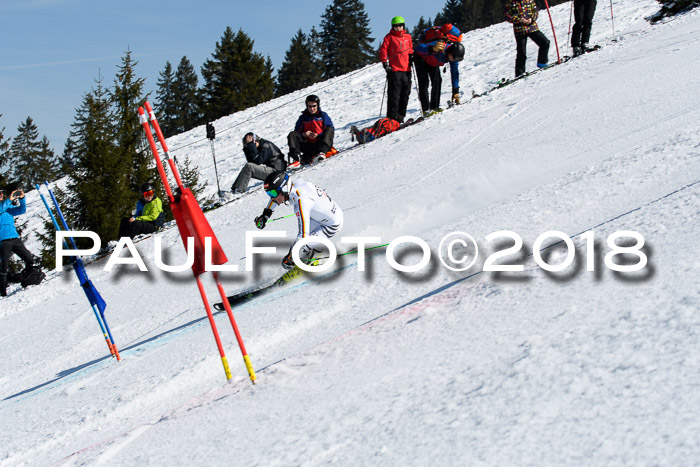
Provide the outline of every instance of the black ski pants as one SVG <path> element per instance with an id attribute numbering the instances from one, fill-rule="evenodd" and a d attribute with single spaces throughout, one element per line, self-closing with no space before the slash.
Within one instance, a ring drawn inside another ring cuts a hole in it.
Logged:
<path id="1" fill-rule="evenodd" d="M 391 71 L 387 75 L 388 98 L 387 103 L 387 117 L 403 123 L 405 117 L 411 90 L 411 70 L 407 71 Z"/>
<path id="2" fill-rule="evenodd" d="M 437 110 L 440 105 L 440 97 L 442 85 L 442 79 L 439 66 L 430 66 L 418 56 L 415 56 L 415 62 L 416 72 L 419 90 L 419 98 L 423 112 L 431 110 Z M 429 85 L 433 85 L 429 96 L 428 89 Z"/>
<path id="3" fill-rule="evenodd" d="M 120 225 L 118 236 L 120 237 L 128 237 L 133 238 L 141 234 L 149 234 L 154 232 L 159 228 L 153 223 L 148 221 L 134 220 L 133 222 L 129 222 L 129 218 L 122 218 Z"/>
<path id="4" fill-rule="evenodd" d="M 572 34 L 572 47 L 579 47 L 584 44 L 588 44 L 590 39 L 590 35 L 597 2 L 596 0 L 574 0 L 573 3 L 575 25 L 574 23 Z"/>
<path id="5" fill-rule="evenodd" d="M 548 64 L 548 54 L 550 42 L 540 30 L 524 35 L 515 35 L 517 51 L 515 66 L 515 76 L 517 77 L 525 73 L 526 69 L 526 51 L 528 38 L 533 40 L 539 48 L 538 59 L 538 64 Z"/>
<path id="6" fill-rule="evenodd" d="M 14 238 L 10 239 L 7 239 L 0 242 L 0 274 L 7 274 L 9 267 L 10 258 L 13 253 L 18 255 L 22 260 L 24 262 L 27 269 L 31 268 L 34 264 L 34 257 L 19 238 Z"/>
<path id="7" fill-rule="evenodd" d="M 313 157 L 321 153 L 325 153 L 331 150 L 333 146 L 334 134 L 334 127 L 327 127 L 316 142 L 311 143 L 300 133 L 296 131 L 290 132 L 288 136 L 289 155 L 294 161 L 299 160 L 303 164 L 310 164 Z"/>

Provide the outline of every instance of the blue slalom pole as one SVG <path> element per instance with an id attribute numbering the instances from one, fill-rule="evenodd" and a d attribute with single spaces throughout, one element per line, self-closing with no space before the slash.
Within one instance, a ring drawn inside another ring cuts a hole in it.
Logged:
<path id="1" fill-rule="evenodd" d="M 106 303 L 102 298 L 88 277 L 84 264 L 80 257 L 74 256 L 72 259 L 72 264 L 81 286 L 87 297 L 109 348 L 111 354 L 120 360 L 120 356 L 115 342 L 104 315 L 104 311 L 106 308 Z M 63 230 L 68 231 L 69 229 L 58 204 L 57 200 L 49 187 L 48 182 L 45 182 L 48 191 L 56 208 L 57 213 L 63 223 L 64 229 L 62 229 L 52 212 L 38 184 L 35 185 L 57 231 Z M 73 237 L 69 238 L 74 249 L 78 250 Z M 69 247 L 63 239 L 63 245 L 67 248 Z"/>

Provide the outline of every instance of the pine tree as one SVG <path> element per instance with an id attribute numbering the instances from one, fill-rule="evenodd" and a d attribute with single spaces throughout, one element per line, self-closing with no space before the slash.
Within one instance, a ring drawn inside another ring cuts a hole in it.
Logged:
<path id="1" fill-rule="evenodd" d="M 27 117 L 26 121 L 19 125 L 17 130 L 18 134 L 14 139 L 10 149 L 10 161 L 13 177 L 18 181 L 18 188 L 28 191 L 32 189 L 36 183 L 42 183 L 46 180 L 52 180 L 56 175 L 58 170 L 56 157 L 46 137 L 40 140 L 38 130 L 31 117 Z"/>
<path id="2" fill-rule="evenodd" d="M 186 56 L 183 56 L 176 71 L 173 86 L 173 96 L 175 103 L 175 127 L 177 134 L 189 130 L 202 123 L 201 110 L 202 105 L 198 86 L 198 78 L 194 68 Z"/>
<path id="3" fill-rule="evenodd" d="M 359 0 L 333 0 L 332 4 L 327 7 L 322 17 L 320 37 L 320 44 L 324 67 L 324 78 L 330 78 L 350 72 L 377 61 L 376 53 L 371 44 L 374 40 L 370 35 L 369 20 L 364 8 L 364 4 Z"/>
<path id="4" fill-rule="evenodd" d="M 263 56 L 253 51 L 254 41 L 240 29 L 236 35 L 228 26 L 220 42 L 217 42 L 215 51 L 212 55 L 212 59 L 206 60 L 201 70 L 204 81 L 203 96 L 205 117 L 207 121 L 212 121 L 234 112 L 248 108 L 270 99 L 273 95 L 274 85 L 269 58 L 267 64 Z"/>
<path id="5" fill-rule="evenodd" d="M 435 24 L 440 25 L 450 23 L 457 26 L 461 31 L 466 24 L 465 12 L 467 9 L 467 4 L 471 4 L 471 0 L 447 0 L 441 12 L 435 16 Z"/>
<path id="6" fill-rule="evenodd" d="M 0 129 L 0 188 L 5 188 L 9 184 L 10 180 L 10 171 L 11 167 L 9 165 L 10 158 L 9 154 L 10 142 L 9 144 L 10 139 L 5 139 L 4 134 L 5 126 Z M 2 117 L 1 113 L 0 117 Z"/>
<path id="7" fill-rule="evenodd" d="M 76 153 L 76 146 L 74 141 L 69 137 L 66 141 L 64 146 L 64 150 L 60 159 L 59 175 L 67 176 L 72 173 L 76 165 L 77 158 Z"/>
<path id="8" fill-rule="evenodd" d="M 155 110 L 158 116 L 158 121 L 165 138 L 169 137 L 177 133 L 176 124 L 175 122 L 177 118 L 176 111 L 176 99 L 174 95 L 174 82 L 175 78 L 171 63 L 168 60 L 163 71 L 159 73 L 159 77 L 157 84 Z"/>
<path id="9" fill-rule="evenodd" d="M 33 187 L 37 184 L 42 182 L 56 179 L 60 172 L 60 161 L 59 161 L 50 145 L 48 138 L 44 135 L 39 145 L 39 151 L 36 158 L 33 171 L 34 177 L 31 187 Z"/>
<path id="10" fill-rule="evenodd" d="M 131 158 L 123 158 L 116 144 L 116 120 L 107 90 L 102 85 L 102 79 L 98 77 L 95 88 L 85 95 L 75 117 L 69 137 L 74 142 L 75 167 L 68 179 L 67 194 L 55 189 L 57 196 L 72 228 L 79 230 L 88 230 L 96 232 L 100 237 L 103 244 L 117 237 L 120 218 L 131 212 L 136 198 L 130 186 L 130 178 L 132 163 Z M 71 202 L 63 203 L 67 198 Z"/>
<path id="11" fill-rule="evenodd" d="M 213 202 L 213 198 L 203 198 L 202 195 L 209 183 L 205 179 L 203 182 L 200 178 L 200 172 L 198 167 L 192 164 L 192 163 L 188 156 L 186 155 L 181 165 L 178 162 L 178 169 L 183 185 L 191 190 L 195 197 L 202 206 Z"/>
<path id="12" fill-rule="evenodd" d="M 429 17 L 427 21 L 421 16 L 417 24 L 413 29 L 411 34 L 414 46 L 420 43 L 419 38 L 422 32 L 433 25 L 431 18 Z"/>
<path id="13" fill-rule="evenodd" d="M 275 92 L 276 96 L 280 96 L 309 86 L 321 80 L 322 71 L 314 57 L 314 52 L 313 45 L 300 28 L 292 39 L 291 44 L 285 55 L 285 59 L 277 75 L 277 84 Z"/>
<path id="14" fill-rule="evenodd" d="M 110 91 L 110 98 L 113 106 L 116 119 L 116 144 L 119 157 L 132 162 L 128 173 L 130 186 L 135 193 L 139 190 L 140 185 L 153 179 L 155 173 L 153 157 L 147 152 L 142 150 L 147 146 L 144 135 L 143 128 L 139 120 L 136 109 L 143 105 L 148 96 L 143 94 L 145 78 L 135 78 L 134 68 L 138 63 L 131 59 L 131 51 L 128 50 L 122 58 L 122 63 L 114 80 L 114 86 Z"/>

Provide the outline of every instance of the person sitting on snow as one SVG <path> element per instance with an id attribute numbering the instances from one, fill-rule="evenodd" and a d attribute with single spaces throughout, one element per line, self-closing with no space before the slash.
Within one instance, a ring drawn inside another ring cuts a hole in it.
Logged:
<path id="1" fill-rule="evenodd" d="M 150 183 L 146 183 L 141 186 L 142 198 L 137 202 L 135 215 L 121 219 L 118 237 L 128 237 L 133 238 L 141 234 L 150 234 L 158 230 L 162 229 L 165 222 L 165 215 L 163 211 L 162 202 L 155 194 L 154 187 Z"/>
<path id="2" fill-rule="evenodd" d="M 238 176 L 230 189 L 234 194 L 246 192 L 249 182 L 251 178 L 258 180 L 264 181 L 269 174 L 276 171 L 283 171 L 287 168 L 282 151 L 276 145 L 269 141 L 262 139 L 253 132 L 249 132 L 243 138 L 243 149 L 247 162 L 241 170 Z"/>
<path id="3" fill-rule="evenodd" d="M 282 265 L 287 271 L 294 269 L 295 265 L 292 256 L 292 247 L 301 239 L 307 237 L 319 237 L 332 238 L 339 232 L 343 224 L 343 213 L 340 207 L 328 197 L 324 190 L 312 183 L 299 179 L 292 182 L 287 174 L 283 172 L 275 172 L 267 177 L 264 183 L 264 188 L 270 199 L 262 214 L 254 219 L 257 228 L 263 229 L 277 206 L 291 202 L 293 206 L 298 222 L 298 235 L 288 254 L 282 259 Z M 310 241 L 300 249 L 299 256 L 301 261 L 308 263 L 323 249 L 323 243 Z"/>
<path id="4" fill-rule="evenodd" d="M 320 98 L 315 95 L 309 95 L 306 99 L 306 108 L 296 122 L 295 129 L 288 136 L 289 155 L 292 160 L 288 167 L 296 170 L 302 164 L 313 164 L 325 160 L 329 153 L 333 151 L 334 127 L 330 117 L 320 109 Z"/>

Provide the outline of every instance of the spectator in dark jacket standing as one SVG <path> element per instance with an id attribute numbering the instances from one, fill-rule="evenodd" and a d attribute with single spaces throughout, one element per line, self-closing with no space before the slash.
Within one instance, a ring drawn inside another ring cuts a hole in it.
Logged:
<path id="1" fill-rule="evenodd" d="M 575 23 L 573 27 L 571 43 L 573 50 L 574 56 L 578 56 L 587 51 L 591 32 L 593 19 L 596 7 L 596 0 L 573 0 L 573 6 Z"/>
<path id="2" fill-rule="evenodd" d="M 419 97 L 424 116 L 440 111 L 440 99 L 442 80 L 439 67 L 446 63 L 450 63 L 450 69 L 452 85 L 452 100 L 459 104 L 459 70 L 458 63 L 464 59 L 465 49 L 461 42 L 462 35 L 458 28 L 448 24 L 441 27 L 427 28 L 420 37 L 425 38 L 415 49 L 415 61 L 416 71 L 419 88 Z M 430 99 L 428 94 L 429 80 L 432 85 L 432 89 L 430 93 Z"/>
<path id="3" fill-rule="evenodd" d="M 0 296 L 7 296 L 7 275 L 9 267 L 10 258 L 13 253 L 17 254 L 25 264 L 25 272 L 30 270 L 34 267 L 35 259 L 33 255 L 27 250 L 19 236 L 14 223 L 14 217 L 26 213 L 26 207 L 25 196 L 23 190 L 15 190 L 10 194 L 9 199 L 5 199 L 5 195 L 4 190 L 0 189 Z"/>
<path id="4" fill-rule="evenodd" d="M 513 24 L 517 50 L 515 66 L 515 76 L 517 77 L 525 73 L 526 69 L 526 48 L 528 38 L 532 39 L 539 47 L 537 67 L 542 68 L 546 67 L 548 63 L 548 54 L 550 42 L 537 26 L 538 11 L 535 0 L 507 0 L 505 10 L 505 17 L 507 21 Z"/>
<path id="5" fill-rule="evenodd" d="M 385 37 L 380 47 L 379 53 L 380 59 L 387 73 L 388 100 L 387 105 L 387 117 L 397 121 L 403 124 L 411 90 L 411 75 L 410 64 L 413 52 L 412 36 L 406 31 L 404 18 L 398 16 L 391 19 L 392 29 Z"/>
<path id="6" fill-rule="evenodd" d="M 321 110 L 319 97 L 315 95 L 309 95 L 306 99 L 306 108 L 296 122 L 295 129 L 288 136 L 289 155 L 292 160 L 288 167 L 295 169 L 301 164 L 311 164 L 319 162 L 326 158 L 326 154 L 332 150 L 334 137 L 334 126 L 329 116 Z"/>
<path id="7" fill-rule="evenodd" d="M 263 181 L 271 173 L 279 171 L 285 171 L 286 165 L 283 154 L 279 148 L 271 142 L 261 138 L 252 132 L 248 132 L 243 138 L 243 149 L 247 162 L 241 170 L 231 188 L 233 194 L 245 193 L 251 178 Z"/>

